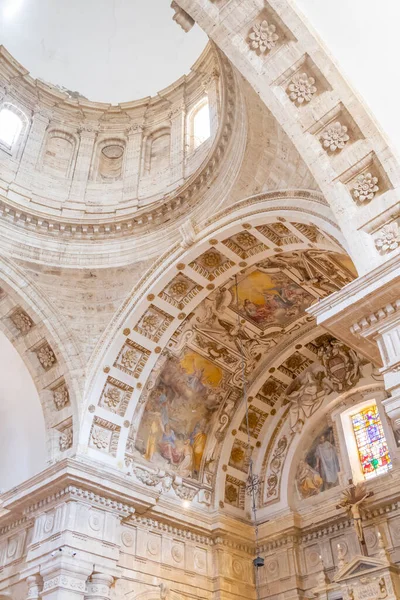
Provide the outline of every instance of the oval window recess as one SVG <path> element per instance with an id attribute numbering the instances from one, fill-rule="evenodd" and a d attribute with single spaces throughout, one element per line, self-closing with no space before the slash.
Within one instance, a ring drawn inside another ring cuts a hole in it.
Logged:
<path id="1" fill-rule="evenodd" d="M 118 159 L 122 157 L 124 151 L 123 147 L 116 145 L 110 145 L 108 146 L 107 146 L 102 149 L 102 153 L 106 158 L 111 159 Z"/>

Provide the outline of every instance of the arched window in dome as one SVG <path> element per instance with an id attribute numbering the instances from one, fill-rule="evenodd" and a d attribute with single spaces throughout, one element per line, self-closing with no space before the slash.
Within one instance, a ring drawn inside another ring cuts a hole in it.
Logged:
<path id="1" fill-rule="evenodd" d="M 20 116 L 15 108 L 7 105 L 0 109 L 0 144 L 7 148 L 8 150 L 12 150 L 16 144 L 22 131 L 24 123 L 22 116 Z"/>
<path id="2" fill-rule="evenodd" d="M 189 118 L 189 131 L 190 137 L 189 142 L 189 146 L 192 151 L 196 150 L 200 146 L 211 137 L 210 112 L 208 98 L 204 98 L 193 110 Z"/>

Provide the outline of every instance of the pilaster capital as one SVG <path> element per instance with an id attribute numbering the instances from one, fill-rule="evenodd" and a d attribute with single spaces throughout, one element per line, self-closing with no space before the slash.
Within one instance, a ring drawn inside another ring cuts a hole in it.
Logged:
<path id="1" fill-rule="evenodd" d="M 48 108 L 38 105 L 36 105 L 33 112 L 33 117 L 35 121 L 41 121 L 48 122 L 52 119 L 53 115 L 53 111 L 52 111 Z"/>
<path id="2" fill-rule="evenodd" d="M 99 131 L 99 127 L 98 124 L 94 123 L 82 123 L 78 128 L 78 132 L 81 138 L 90 139 L 95 139 Z"/>
<path id="3" fill-rule="evenodd" d="M 144 129 L 144 127 L 143 123 L 134 123 L 128 127 L 125 131 L 125 134 L 129 137 L 136 135 L 142 134 Z"/>
<path id="4" fill-rule="evenodd" d="M 110 589 L 114 582 L 114 578 L 112 576 L 101 573 L 93 573 L 87 585 L 87 592 L 84 600 L 109 600 L 110 596 Z"/>
<path id="5" fill-rule="evenodd" d="M 70 556 L 65 555 L 67 549 L 63 548 L 60 553 L 53 557 L 41 566 L 40 573 L 43 578 L 43 589 L 42 593 L 43 597 L 52 592 L 59 589 L 66 591 L 74 592 L 83 594 L 86 589 L 86 583 L 89 576 L 93 570 L 93 565 L 72 555 L 72 551 Z"/>
<path id="6" fill-rule="evenodd" d="M 27 584 L 27 600 L 40 600 L 43 585 L 43 581 L 41 576 L 38 574 L 28 576 L 26 580 Z"/>

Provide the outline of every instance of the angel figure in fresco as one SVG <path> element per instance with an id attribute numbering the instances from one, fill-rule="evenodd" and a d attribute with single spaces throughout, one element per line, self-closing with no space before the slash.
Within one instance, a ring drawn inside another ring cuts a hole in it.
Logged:
<path id="1" fill-rule="evenodd" d="M 290 414 L 292 431 L 300 433 L 306 420 L 319 408 L 326 394 L 333 391 L 333 387 L 326 376 L 326 371 L 324 367 L 318 364 L 312 364 L 299 375 L 293 381 L 286 390 L 286 395 L 291 403 Z"/>
<path id="2" fill-rule="evenodd" d="M 322 488 L 323 484 L 323 480 L 317 471 L 310 466 L 305 460 L 301 460 L 296 474 L 297 485 L 301 495 L 303 499 L 313 496 L 318 495 Z"/>
<path id="3" fill-rule="evenodd" d="M 360 508 L 367 498 L 373 495 L 373 492 L 366 490 L 365 482 L 358 483 L 355 485 L 351 482 L 348 488 L 342 491 L 342 500 L 336 507 L 337 509 L 341 508 L 345 508 L 348 513 L 352 516 L 355 529 L 364 554 L 366 554 L 366 547 L 362 525 L 362 520 L 360 510 Z"/>

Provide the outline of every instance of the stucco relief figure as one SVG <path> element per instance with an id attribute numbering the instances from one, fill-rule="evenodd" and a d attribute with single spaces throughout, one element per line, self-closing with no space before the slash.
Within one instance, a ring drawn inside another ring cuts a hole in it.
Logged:
<path id="1" fill-rule="evenodd" d="M 326 376 L 326 369 L 318 363 L 314 363 L 304 370 L 301 374 L 296 377 L 286 390 L 286 397 L 291 401 L 290 413 L 291 427 L 293 432 L 301 432 L 305 422 L 320 406 L 326 394 L 332 392 L 334 388 Z"/>
<path id="2" fill-rule="evenodd" d="M 186 350 L 180 358 L 168 358 L 163 366 L 156 384 L 147 403 L 138 431 L 135 444 L 136 451 L 140 452 L 145 459 L 162 468 L 170 468 L 183 477 L 198 478 L 206 445 L 211 416 L 219 407 L 222 397 L 220 386 L 223 382 L 223 370 L 210 361 L 192 350 Z"/>
<path id="3" fill-rule="evenodd" d="M 300 433 L 305 422 L 321 405 L 326 395 L 335 392 L 339 393 L 352 388 L 359 380 L 361 375 L 360 366 L 360 361 L 356 353 L 342 343 L 323 335 L 325 338 L 318 349 L 318 357 L 322 364 L 315 362 L 304 370 L 301 374 L 296 377 L 286 390 L 286 396 L 291 403 L 290 414 L 292 431 Z"/>
<path id="4" fill-rule="evenodd" d="M 317 495 L 338 485 L 340 466 L 334 439 L 332 427 L 325 426 L 310 446 L 304 459 L 300 461 L 296 476 L 296 480 L 298 489 L 302 498 L 306 498 Z"/>

